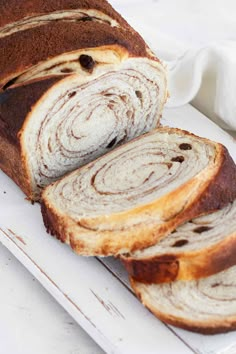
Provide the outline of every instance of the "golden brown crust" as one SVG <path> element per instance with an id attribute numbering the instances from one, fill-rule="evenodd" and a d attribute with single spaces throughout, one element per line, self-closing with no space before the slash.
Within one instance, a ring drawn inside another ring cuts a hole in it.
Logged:
<path id="1" fill-rule="evenodd" d="M 146 44 L 140 36 L 129 28 L 118 28 L 109 26 L 109 25 L 96 22 L 90 22 L 68 23 L 59 21 L 42 26 L 33 28 L 23 31 L 14 33 L 11 35 L 0 39 L 0 88 L 30 68 L 39 63 L 62 54 L 75 51 L 81 49 L 92 48 L 111 45 L 118 45 L 128 50 L 130 56 L 144 57 L 148 57 L 146 50 Z"/>
<path id="2" fill-rule="evenodd" d="M 23 168 L 21 155 L 21 151 L 19 145 L 13 143 L 3 135 L 2 135 L 0 130 L 0 168 L 21 188 L 26 195 L 30 196 L 31 192 L 30 183 L 28 178 Z"/>
<path id="3" fill-rule="evenodd" d="M 133 251 L 144 247 L 144 242 L 147 243 L 150 239 L 150 234 L 153 230 L 149 230 L 148 239 L 143 237 L 144 225 L 138 225 L 132 229 L 132 235 L 130 235 L 130 231 L 125 229 L 120 229 L 117 231 L 109 230 L 96 233 L 90 228 L 87 229 L 88 233 L 87 234 L 85 223 L 83 226 L 66 215 L 63 215 L 51 206 L 46 199 L 43 192 L 41 203 L 41 209 L 42 215 L 47 232 L 62 242 L 68 243 L 76 253 L 87 256 L 101 255 L 104 256 L 117 255 L 123 250 L 133 250 Z M 93 236 L 98 236 L 95 241 Z M 161 229 L 166 229 L 166 226 Z M 79 237 L 83 235 L 83 238 Z"/>
<path id="4" fill-rule="evenodd" d="M 16 0 L 0 0 L 0 28 L 6 25 L 20 20 L 26 17 L 31 17 L 40 14 L 48 14 L 57 11 L 67 10 L 84 9 L 93 9 L 98 10 L 106 14 L 111 17 L 117 21 L 122 25 L 127 25 L 126 21 L 117 13 L 107 1 L 103 0 L 52 0 L 48 1 L 42 0 L 26 0 L 22 1 Z"/>
<path id="5" fill-rule="evenodd" d="M 126 268 L 130 276 L 136 281 L 147 284 L 156 283 L 156 284 L 178 280 L 190 280 L 203 278 L 218 273 L 231 267 L 232 266 L 236 265 L 236 232 L 230 235 L 222 241 L 203 250 L 191 251 L 187 253 L 167 254 L 166 255 L 137 260 L 131 258 L 121 257 L 122 262 Z"/>
<path id="6" fill-rule="evenodd" d="M 192 206 L 192 211 L 193 215 L 198 214 L 202 208 L 204 213 L 218 210 L 223 208 L 228 203 L 233 201 L 236 197 L 236 166 L 226 147 L 218 143 L 219 151 L 218 170 L 215 176 L 213 181 L 207 185 L 204 191 L 196 204 Z M 194 216 L 189 219 L 190 221 Z"/>
<path id="7" fill-rule="evenodd" d="M 62 79 L 63 77 L 51 78 L 34 82 L 10 89 L 4 92 L 0 93 L 0 135 L 12 144 L 19 145 L 18 134 L 22 127 L 27 116 L 33 109 L 33 107 L 44 93 L 58 81 Z"/>
<path id="8" fill-rule="evenodd" d="M 142 303 L 146 307 L 159 319 L 164 322 L 171 325 L 184 329 L 194 332 L 205 334 L 215 334 L 228 332 L 236 329 L 236 316 L 229 316 L 227 320 L 222 320 L 222 319 L 211 321 L 200 321 L 196 318 L 192 321 L 185 318 L 179 318 L 176 316 L 167 314 L 158 309 L 145 301 L 139 288 L 138 283 L 134 279 L 130 278 L 130 283 L 133 290 L 138 298 Z"/>
<path id="9" fill-rule="evenodd" d="M 47 200 L 46 191 L 43 196 L 43 204 L 42 209 L 44 221 L 48 231 L 53 234 L 63 241 L 65 239 L 77 253 L 85 255 L 115 255 L 130 252 L 148 247 L 154 245 L 158 240 L 171 232 L 179 225 L 199 215 L 221 208 L 226 204 L 234 200 L 236 196 L 236 167 L 232 159 L 225 148 L 220 144 L 213 143 L 205 139 L 201 141 L 215 145 L 216 151 L 216 158 L 215 166 L 210 169 L 204 179 L 205 183 L 202 183 L 202 177 L 195 178 L 149 205 L 142 206 L 126 212 L 109 216 L 109 221 L 112 225 L 116 225 L 116 228 L 104 231 L 100 231 L 97 227 L 93 228 L 91 221 L 84 218 L 83 223 L 79 223 L 57 210 Z M 163 209 L 165 212 L 162 223 L 157 225 L 152 223 L 146 224 L 141 223 L 126 229 L 124 227 L 126 221 L 137 217 L 141 220 L 143 213 L 147 214 L 148 209 L 151 216 Z M 193 134 L 177 129 L 171 129 L 172 132 L 180 132 L 191 136 Z M 95 220 L 95 225 L 103 222 L 103 217 Z M 160 128 L 160 130 L 168 131 L 168 128 Z M 105 220 L 108 222 L 108 215 Z M 186 200 L 186 195 L 190 196 Z"/>
<path id="10" fill-rule="evenodd" d="M 179 273 L 179 269 L 182 265 L 180 262 L 178 255 L 169 255 L 168 254 L 158 257 L 153 257 L 150 259 L 139 260 L 121 255 L 120 259 L 125 267 L 130 277 L 131 277 L 135 280 L 146 284 L 157 283 L 169 282 L 173 281 L 177 278 Z"/>

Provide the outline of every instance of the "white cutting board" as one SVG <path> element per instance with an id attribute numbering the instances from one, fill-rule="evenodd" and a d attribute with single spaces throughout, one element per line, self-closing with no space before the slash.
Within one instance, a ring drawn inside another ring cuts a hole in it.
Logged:
<path id="1" fill-rule="evenodd" d="M 146 354 L 150 353 L 169 354 L 201 353 L 206 354 L 236 354 L 236 332 L 221 335 L 207 336 L 192 333 L 165 325 L 158 320 L 140 304 L 130 290 L 125 271 L 118 261 L 111 258 L 103 259 L 79 257 L 73 253 L 69 247 L 61 243 L 46 233 L 42 221 L 39 205 L 31 205 L 18 188 L 7 176 L 0 172 L 0 240 L 25 266 L 69 313 L 107 353 Z M 220 142 L 227 146 L 232 156 L 236 161 L 236 143 L 233 138 L 219 128 L 191 106 L 187 105 L 177 109 L 169 109 L 164 112 L 162 124 L 186 129 L 201 136 L 207 137 Z"/>

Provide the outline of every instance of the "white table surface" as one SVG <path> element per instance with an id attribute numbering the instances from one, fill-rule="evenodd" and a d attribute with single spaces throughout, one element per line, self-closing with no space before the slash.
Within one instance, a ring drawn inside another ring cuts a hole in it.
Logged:
<path id="1" fill-rule="evenodd" d="M 100 354 L 104 353 L 101 349 L 50 295 L 39 283 L 9 251 L 0 243 L 0 282 L 1 286 L 0 297 L 0 354 Z"/>

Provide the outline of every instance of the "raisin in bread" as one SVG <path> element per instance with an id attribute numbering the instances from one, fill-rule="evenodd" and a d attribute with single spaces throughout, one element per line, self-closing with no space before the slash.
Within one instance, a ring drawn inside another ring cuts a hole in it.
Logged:
<path id="1" fill-rule="evenodd" d="M 42 198 L 42 211 L 45 224 L 49 232 L 57 236 L 60 240 L 69 244 L 78 253 L 84 255 L 116 255 L 141 249 L 152 245 L 175 229 L 180 224 L 204 213 L 219 209 L 236 197 L 236 166 L 225 148 L 220 144 L 193 135 L 185 131 L 168 128 L 160 128 L 142 136 L 120 147 L 86 166 L 79 169 L 46 188 Z"/>
<path id="2" fill-rule="evenodd" d="M 161 320 L 169 324 L 189 330 L 206 334 L 212 334 L 230 331 L 236 329 L 236 266 L 235 266 L 209 277 L 198 280 L 186 281 L 178 281 L 161 284 L 143 284 L 131 279 L 131 285 L 136 294 L 143 304 L 156 316 Z"/>
<path id="3" fill-rule="evenodd" d="M 177 280 L 186 280 L 197 279 L 215 274 L 236 264 L 236 200 L 224 208 L 218 211 L 192 220 L 180 226 L 170 234 L 161 240 L 154 246 L 125 255 L 121 256 L 122 261 L 131 277 L 137 281 L 147 283 L 159 283 Z"/>
<path id="4" fill-rule="evenodd" d="M 0 168 L 12 178 L 32 200 L 39 200 L 42 189 L 68 172 L 93 160 L 119 145 L 155 128 L 158 124 L 167 95 L 166 73 L 162 64 L 153 54 L 143 40 L 105 0 L 92 1 L 58 0 L 47 1 L 35 0 L 8 0 L 0 3 L 0 52 Z"/>

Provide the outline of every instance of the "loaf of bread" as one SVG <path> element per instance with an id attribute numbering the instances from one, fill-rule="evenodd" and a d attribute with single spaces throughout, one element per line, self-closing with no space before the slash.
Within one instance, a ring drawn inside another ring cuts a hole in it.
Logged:
<path id="1" fill-rule="evenodd" d="M 192 220 L 183 225 L 179 226 L 176 230 L 161 240 L 155 245 L 146 249 L 140 250 L 128 255 L 122 255 L 122 260 L 130 276 L 135 280 L 139 282 L 150 283 L 160 283 L 178 280 L 191 280 L 209 276 L 222 271 L 236 264 L 236 200 L 224 208 L 218 211 Z"/>
<path id="2" fill-rule="evenodd" d="M 168 128 L 159 128 L 124 145 L 91 163 L 79 169 L 46 188 L 42 198 L 42 211 L 45 224 L 49 232 L 68 244 L 78 253 L 84 255 L 98 255 L 102 256 L 115 255 L 130 252 L 150 246 L 154 244 L 182 223 L 204 213 L 219 209 L 236 197 L 236 166 L 225 148 L 220 144 L 193 135 L 185 131 Z"/>
<path id="3" fill-rule="evenodd" d="M 181 130 L 165 127 L 157 129 L 164 105 L 168 95 L 165 68 L 136 31 L 104 0 L 1 0 L 0 8 L 0 168 L 14 180 L 32 201 L 41 200 L 43 219 L 48 232 L 69 245 L 79 254 L 89 256 L 121 256 L 130 274 L 132 287 L 145 306 L 163 321 L 185 328 L 205 333 L 215 333 L 236 328 L 236 296 L 235 271 L 236 231 L 236 167 L 227 150 L 222 145 Z"/>
<path id="4" fill-rule="evenodd" d="M 119 145 L 154 128 L 158 125 L 160 117 L 167 95 L 166 73 L 164 67 L 147 46 L 143 40 L 105 0 L 53 0 L 49 1 L 37 0 L 2 0 L 0 6 L 0 168 L 17 183 L 31 200 L 39 200 L 42 189 L 68 172 L 93 160 Z"/>
<path id="5" fill-rule="evenodd" d="M 185 329 L 206 334 L 212 334 L 230 331 L 236 329 L 236 265 L 224 271 L 203 279 L 188 281 L 178 281 L 161 284 L 143 284 L 131 279 L 131 284 L 136 294 L 143 304 L 160 319 L 165 322 Z"/>

